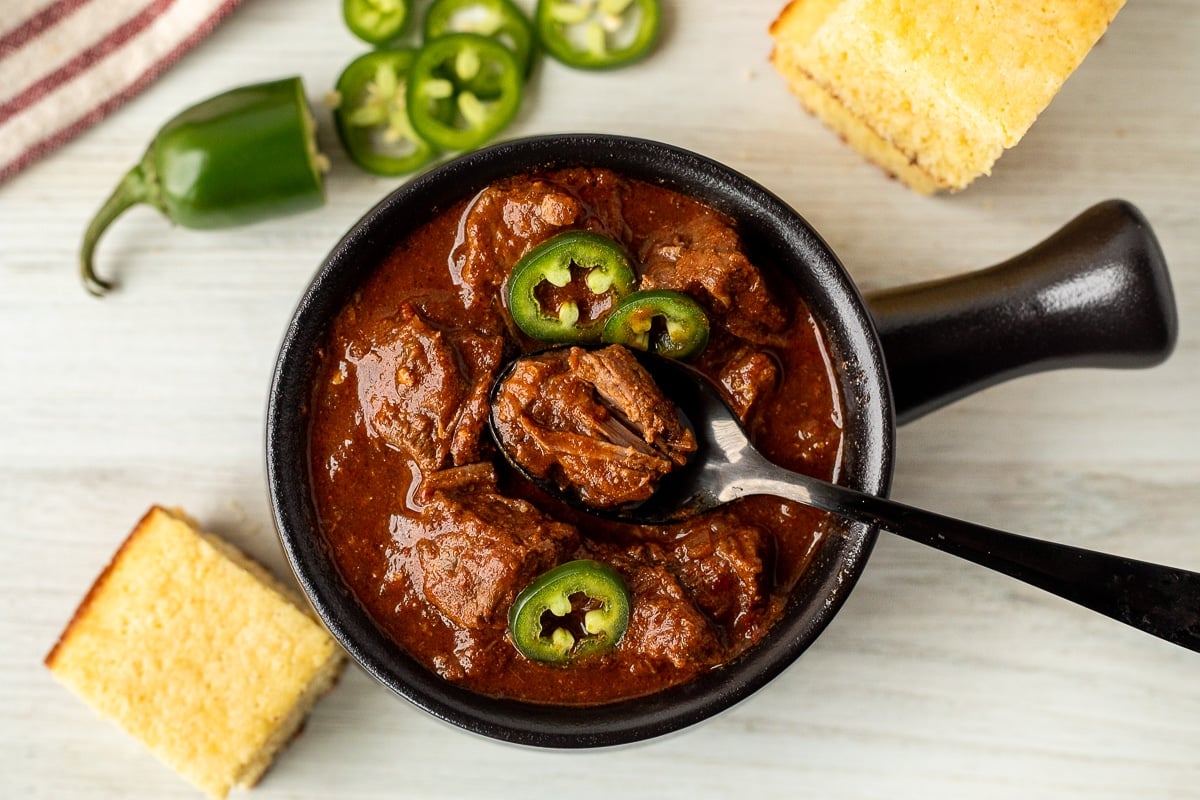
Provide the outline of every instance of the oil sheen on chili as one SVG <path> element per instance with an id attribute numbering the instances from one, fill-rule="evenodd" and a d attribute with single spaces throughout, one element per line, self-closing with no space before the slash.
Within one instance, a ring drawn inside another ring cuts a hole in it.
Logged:
<path id="1" fill-rule="evenodd" d="M 504 179 L 444 212 L 404 240 L 339 313 L 318 355 L 309 434 L 313 494 L 324 536 L 345 580 L 379 626 L 410 654 L 443 678 L 488 695 L 552 704 L 597 704 L 643 695 L 683 682 L 735 659 L 767 633 L 823 535 L 825 515 L 781 499 L 754 496 L 681 523 L 658 527 L 620 524 L 577 513 L 542 494 L 500 459 L 486 429 L 490 384 L 508 359 L 544 346 L 520 333 L 504 305 L 506 278 L 523 254 L 560 232 L 583 229 L 609 236 L 628 250 L 642 289 L 670 289 L 689 294 L 705 309 L 712 327 L 707 347 L 692 361 L 723 388 L 757 445 L 779 464 L 829 479 L 837 476 L 842 438 L 840 402 L 821 334 L 804 303 L 781 275 L 749 260 L 731 220 L 700 202 L 667 189 L 598 169 L 569 169 Z M 614 649 L 564 665 L 540 663 L 522 656 L 509 638 L 507 614 L 517 595 L 547 570 L 579 558 L 602 562 L 618 570 L 631 595 L 628 628 Z"/>

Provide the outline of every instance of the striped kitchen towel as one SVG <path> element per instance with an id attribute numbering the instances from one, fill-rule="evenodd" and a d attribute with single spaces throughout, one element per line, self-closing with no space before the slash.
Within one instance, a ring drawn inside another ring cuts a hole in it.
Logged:
<path id="1" fill-rule="evenodd" d="M 101 119 L 141 90 L 205 36 L 238 4 L 239 0 L 0 0 L 0 184 Z"/>

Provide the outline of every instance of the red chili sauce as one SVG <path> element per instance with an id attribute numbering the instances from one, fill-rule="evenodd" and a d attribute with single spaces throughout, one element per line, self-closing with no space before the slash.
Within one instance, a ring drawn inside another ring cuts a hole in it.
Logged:
<path id="1" fill-rule="evenodd" d="M 749 261 L 731 220 L 700 202 L 667 189 L 598 169 L 571 169 L 505 179 L 448 210 L 403 241 L 340 312 L 319 352 L 311 403 L 309 436 L 312 489 L 323 533 L 346 583 L 382 630 L 435 674 L 480 693 L 550 704 L 598 704 L 652 693 L 734 660 L 770 630 L 824 533 L 825 515 L 781 499 L 754 496 L 678 524 L 639 527 L 583 515 L 546 496 L 502 462 L 487 430 L 488 395 L 494 378 L 508 360 L 544 346 L 525 337 L 514 325 L 503 300 L 506 277 L 523 253 L 565 230 L 594 230 L 622 243 L 634 261 L 641 288 L 668 288 L 690 294 L 708 313 L 711 329 L 708 346 L 693 362 L 722 387 L 761 451 L 782 465 L 830 480 L 837 476 L 842 440 L 840 401 L 820 330 L 785 276 Z M 507 629 L 508 610 L 517 594 L 548 569 L 576 558 L 600 561 L 615 567 L 628 585 L 631 603 L 628 629 L 609 652 L 561 666 L 531 661 L 516 651 Z"/>

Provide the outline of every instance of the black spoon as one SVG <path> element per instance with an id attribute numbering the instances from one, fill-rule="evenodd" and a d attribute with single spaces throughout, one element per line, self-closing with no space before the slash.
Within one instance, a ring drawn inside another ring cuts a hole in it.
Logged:
<path id="1" fill-rule="evenodd" d="M 584 511 L 629 522 L 653 524 L 682 519 L 745 496 L 764 494 L 779 496 L 908 538 L 1015 578 L 1190 650 L 1200 652 L 1200 574 L 1027 537 L 944 516 L 784 469 L 765 458 L 751 444 L 739 422 L 707 378 L 683 364 L 663 358 L 639 355 L 639 359 L 692 428 L 699 446 L 686 465 L 665 476 L 649 500 L 633 506 L 601 510 L 588 507 L 577 496 L 552 481 L 536 478 L 515 461 L 492 419 L 492 434 L 510 464 L 549 493 Z M 513 364 L 494 383 L 498 388 Z"/>

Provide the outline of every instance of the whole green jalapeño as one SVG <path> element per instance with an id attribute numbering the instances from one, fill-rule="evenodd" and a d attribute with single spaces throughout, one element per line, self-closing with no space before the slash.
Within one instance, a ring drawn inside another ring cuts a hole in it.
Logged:
<path id="1" fill-rule="evenodd" d="M 323 172 L 326 165 L 316 146 L 315 128 L 300 77 L 232 89 L 190 107 L 167 122 L 154 137 L 139 164 L 130 169 L 85 230 L 80 255 L 81 278 L 87 291 L 100 296 L 112 286 L 94 272 L 94 250 L 103 232 L 122 212 L 139 203 L 153 205 L 172 222 L 191 229 L 225 228 L 310 209 L 324 204 Z"/>
<path id="2" fill-rule="evenodd" d="M 518 595 L 509 612 L 509 631 L 514 645 L 527 658 L 541 662 L 564 664 L 613 649 L 620 640 L 628 625 L 630 613 L 629 591 L 619 573 L 609 565 L 590 560 L 576 560 L 556 567 L 543 574 Z"/>
<path id="3" fill-rule="evenodd" d="M 516 325 L 528 336 L 541 341 L 555 343 L 593 342 L 598 340 L 607 314 L 616 303 L 631 291 L 636 281 L 635 272 L 624 250 L 613 240 L 593 232 L 569 231 L 555 236 L 529 251 L 514 267 L 507 286 L 507 300 L 509 311 Z"/>

